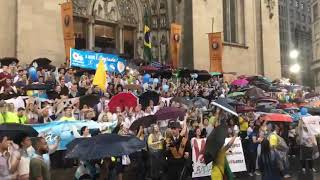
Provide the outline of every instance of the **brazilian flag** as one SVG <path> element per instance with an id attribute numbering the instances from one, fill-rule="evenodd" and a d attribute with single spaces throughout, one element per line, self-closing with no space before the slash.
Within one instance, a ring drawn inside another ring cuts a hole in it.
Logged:
<path id="1" fill-rule="evenodd" d="M 149 27 L 150 21 L 149 22 L 149 17 L 147 11 L 145 11 L 144 20 L 144 59 L 150 62 L 152 61 L 151 46 L 152 48 L 150 37 L 150 33 L 151 31 Z"/>

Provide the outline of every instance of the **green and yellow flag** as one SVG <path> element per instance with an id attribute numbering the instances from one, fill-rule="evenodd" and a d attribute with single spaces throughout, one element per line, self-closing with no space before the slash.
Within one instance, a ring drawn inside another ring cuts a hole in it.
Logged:
<path id="1" fill-rule="evenodd" d="M 103 64 L 103 60 L 100 60 L 97 68 L 96 71 L 93 81 L 93 85 L 97 85 L 101 90 L 105 92 L 106 91 L 106 87 L 107 77 L 104 62 Z"/>
<path id="2" fill-rule="evenodd" d="M 150 62 L 151 60 L 152 62 L 152 57 L 151 50 L 152 46 L 150 38 L 150 33 L 151 31 L 149 27 L 149 19 L 147 11 L 145 11 L 144 20 L 144 25 L 145 23 L 144 28 L 144 59 L 145 59 Z"/>

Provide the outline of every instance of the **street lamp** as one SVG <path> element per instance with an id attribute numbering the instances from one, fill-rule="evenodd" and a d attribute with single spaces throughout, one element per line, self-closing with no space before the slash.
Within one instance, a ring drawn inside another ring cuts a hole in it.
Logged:
<path id="1" fill-rule="evenodd" d="M 291 66 L 289 70 L 290 70 L 290 72 L 295 74 L 299 72 L 300 72 L 301 67 L 300 66 L 299 64 L 295 64 Z"/>
<path id="2" fill-rule="evenodd" d="M 289 55 L 291 59 L 297 59 L 299 55 L 299 52 L 298 51 L 294 49 L 295 50 L 291 50 Z"/>

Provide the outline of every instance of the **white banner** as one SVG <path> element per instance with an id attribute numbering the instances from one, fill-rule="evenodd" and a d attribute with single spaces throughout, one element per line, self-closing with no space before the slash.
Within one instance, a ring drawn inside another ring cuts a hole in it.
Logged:
<path id="1" fill-rule="evenodd" d="M 191 141 L 192 149 L 192 153 L 193 169 L 192 178 L 209 176 L 211 175 L 212 163 L 209 163 L 207 166 L 204 162 L 204 156 L 206 140 L 205 138 L 201 139 L 192 138 Z"/>
<path id="2" fill-rule="evenodd" d="M 320 120 L 320 116 L 305 116 L 307 117 L 302 117 L 302 119 L 309 132 L 313 134 L 314 135 L 319 135 L 320 133 L 320 126 L 319 122 Z"/>
<path id="3" fill-rule="evenodd" d="M 229 164 L 230 168 L 232 172 L 241 172 L 246 171 L 246 165 L 244 156 L 243 151 L 242 144 L 240 139 L 238 136 L 235 141 L 233 145 L 227 150 L 226 155 L 227 160 Z M 230 138 L 226 138 L 225 143 L 225 145 L 232 139 Z"/>

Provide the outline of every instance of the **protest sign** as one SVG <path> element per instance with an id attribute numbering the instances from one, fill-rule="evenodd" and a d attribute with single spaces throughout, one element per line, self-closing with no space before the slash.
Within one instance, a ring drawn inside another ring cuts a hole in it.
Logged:
<path id="1" fill-rule="evenodd" d="M 246 171 L 246 165 L 244 156 L 243 151 L 242 144 L 240 139 L 238 136 L 235 141 L 233 145 L 228 149 L 226 153 L 227 157 L 227 160 L 229 164 L 230 168 L 232 172 L 239 172 Z M 226 144 L 232 139 L 230 138 L 226 138 L 225 143 Z"/>
<path id="2" fill-rule="evenodd" d="M 320 116 L 304 116 L 306 117 L 302 117 L 302 119 L 309 132 L 313 134 L 314 135 L 319 135 L 320 133 L 320 126 L 319 122 L 320 120 Z"/>
<path id="3" fill-rule="evenodd" d="M 116 73 L 124 73 L 126 68 L 126 60 L 123 59 L 116 55 L 112 54 L 97 53 L 89 51 L 82 51 L 70 48 L 70 65 L 73 67 L 78 67 L 86 69 L 96 69 L 98 64 L 100 60 L 104 60 L 103 61 L 105 65 L 105 68 L 107 72 Z"/>
<path id="4" fill-rule="evenodd" d="M 192 153 L 193 169 L 192 178 L 202 177 L 209 176 L 211 175 L 212 163 L 210 163 L 206 165 L 204 162 L 204 152 L 205 147 L 206 139 L 200 139 L 192 138 L 191 142 L 192 146 Z"/>

